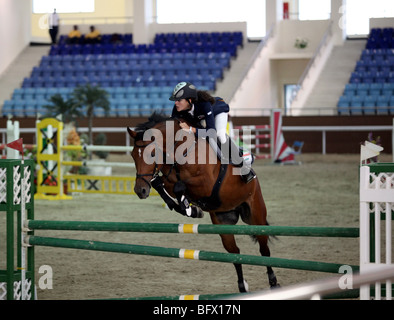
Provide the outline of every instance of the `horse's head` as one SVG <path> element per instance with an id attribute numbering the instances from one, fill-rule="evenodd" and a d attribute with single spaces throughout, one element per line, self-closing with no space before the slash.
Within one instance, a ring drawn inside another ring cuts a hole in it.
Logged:
<path id="1" fill-rule="evenodd" d="M 131 153 L 136 169 L 136 179 L 134 189 L 139 198 L 144 199 L 148 197 L 151 189 L 151 180 L 159 173 L 160 169 L 164 163 L 164 155 L 165 137 L 164 130 L 160 130 L 159 128 L 165 119 L 158 115 L 152 115 L 146 123 L 138 125 L 135 131 L 127 127 L 127 130 L 130 136 L 134 141 L 134 147 Z"/>

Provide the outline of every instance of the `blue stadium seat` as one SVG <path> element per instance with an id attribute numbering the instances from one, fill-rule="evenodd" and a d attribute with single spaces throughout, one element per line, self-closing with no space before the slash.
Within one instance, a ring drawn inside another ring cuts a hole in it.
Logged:
<path id="1" fill-rule="evenodd" d="M 345 104 L 349 105 L 349 104 L 352 100 L 353 99 L 353 95 L 342 95 L 339 99 L 338 103 L 342 103 L 341 104 L 343 103 L 345 106 Z"/>
<path id="2" fill-rule="evenodd" d="M 140 116 L 148 116 L 153 113 L 152 112 L 150 104 L 146 103 L 141 103 L 143 104 L 139 105 L 139 112 Z"/>
<path id="3" fill-rule="evenodd" d="M 376 113 L 375 108 L 375 103 L 371 101 L 365 101 L 362 109 L 364 114 L 367 115 L 374 115 Z"/>
<path id="4" fill-rule="evenodd" d="M 15 100 L 20 100 L 24 99 L 24 95 L 25 89 L 21 88 L 17 88 L 13 90 L 12 99 Z"/>
<path id="5" fill-rule="evenodd" d="M 363 101 L 364 101 L 364 105 L 366 104 L 371 105 L 375 105 L 376 102 L 378 97 L 377 95 L 365 95 Z"/>
<path id="6" fill-rule="evenodd" d="M 34 117 L 36 114 L 36 105 L 32 101 L 27 104 L 26 103 L 24 110 L 26 118 L 27 117 Z"/>
<path id="7" fill-rule="evenodd" d="M 349 114 L 350 110 L 349 109 L 349 102 L 345 101 L 339 101 L 337 104 L 337 108 L 338 114 L 342 115 L 343 114 Z"/>
<path id="8" fill-rule="evenodd" d="M 380 95 L 377 97 L 376 104 L 378 106 L 388 106 L 390 102 L 391 94 L 389 95 Z"/>
<path id="9" fill-rule="evenodd" d="M 14 102 L 13 114 L 18 117 L 24 117 L 25 115 L 25 100 L 18 100 Z"/>
<path id="10" fill-rule="evenodd" d="M 349 106 L 349 110 L 351 115 L 362 115 L 362 103 L 360 102 L 352 102 Z"/>
<path id="11" fill-rule="evenodd" d="M 11 100 L 5 100 L 2 109 L 2 114 L 5 115 L 13 114 L 14 110 L 14 107 L 15 101 Z"/>
<path id="12" fill-rule="evenodd" d="M 371 83 L 370 85 L 369 94 L 372 95 L 380 95 L 381 93 L 382 87 L 383 89 L 383 84 L 381 83 Z"/>
<path id="13" fill-rule="evenodd" d="M 140 115 L 139 110 L 139 105 L 137 104 L 130 104 L 128 108 L 128 115 L 134 117 L 136 117 Z"/>
<path id="14" fill-rule="evenodd" d="M 364 97 L 368 95 L 369 94 L 369 90 L 359 89 L 358 89 L 356 93 L 356 95 Z"/>
<path id="15" fill-rule="evenodd" d="M 119 104 L 117 107 L 117 116 L 122 117 L 127 117 L 128 115 L 128 108 L 127 104 Z"/>

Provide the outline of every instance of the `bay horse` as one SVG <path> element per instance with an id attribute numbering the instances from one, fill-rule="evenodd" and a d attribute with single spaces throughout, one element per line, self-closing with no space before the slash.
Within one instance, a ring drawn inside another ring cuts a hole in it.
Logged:
<path id="1" fill-rule="evenodd" d="M 259 182 L 257 178 L 246 184 L 239 175 L 235 174 L 232 165 L 228 163 L 226 170 L 206 139 L 196 138 L 194 134 L 189 133 L 192 138 L 188 145 L 184 140 L 167 143 L 167 139 L 173 139 L 167 128 L 174 128 L 172 133 L 175 137 L 180 134 L 189 134 L 178 125 L 183 120 L 167 118 L 154 113 L 147 122 L 139 125 L 133 130 L 128 127 L 127 130 L 130 136 L 134 141 L 134 147 L 131 155 L 134 160 L 136 169 L 135 193 L 142 199 L 146 199 L 149 195 L 151 188 L 151 181 L 160 174 L 164 183 L 164 187 L 168 194 L 175 198 L 173 190 L 175 183 L 180 180 L 186 185 L 186 194 L 192 203 L 196 204 L 204 211 L 208 211 L 213 224 L 228 224 L 235 225 L 240 217 L 246 223 L 252 225 L 268 225 L 267 218 L 267 210 L 262 194 Z M 239 254 L 240 250 L 236 243 L 234 235 L 228 234 L 219 234 L 226 252 Z M 259 243 L 260 252 L 262 256 L 270 256 L 270 251 L 268 245 L 268 236 L 261 235 L 252 237 Z M 234 264 L 238 278 L 238 287 L 240 292 L 248 292 L 248 285 L 244 278 L 241 264 Z M 279 286 L 276 277 L 272 268 L 268 266 L 267 271 L 270 288 Z M 177 153 L 183 155 L 188 154 L 188 162 L 181 164 L 174 158 Z M 208 159 L 216 158 L 217 161 L 201 161 L 197 156 L 202 153 Z M 155 131 L 158 135 L 147 137 L 143 135 L 151 129 Z M 143 153 L 156 159 L 147 162 Z M 222 174 L 222 181 L 218 184 L 218 178 Z M 183 152 L 177 152 L 182 146 Z M 213 189 L 217 190 L 214 196 Z M 161 161 L 157 160 L 161 157 Z"/>

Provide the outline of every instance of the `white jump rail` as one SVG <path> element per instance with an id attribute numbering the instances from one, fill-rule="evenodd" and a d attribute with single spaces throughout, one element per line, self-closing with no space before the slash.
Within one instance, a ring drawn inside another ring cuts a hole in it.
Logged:
<path id="1" fill-rule="evenodd" d="M 387 279 L 394 280 L 394 266 L 386 266 L 378 272 L 370 271 L 363 274 L 356 274 L 351 276 L 351 288 L 341 288 L 342 277 L 346 277 L 350 281 L 350 275 L 344 274 L 346 275 L 331 277 L 327 279 L 318 280 L 304 284 L 299 284 L 276 289 L 274 290 L 267 290 L 254 293 L 239 295 L 228 298 L 230 300 L 299 300 L 306 299 L 317 300 L 323 298 L 328 295 L 344 291 L 348 289 L 356 289 L 360 287 L 374 283 L 377 281 L 384 281 Z"/>

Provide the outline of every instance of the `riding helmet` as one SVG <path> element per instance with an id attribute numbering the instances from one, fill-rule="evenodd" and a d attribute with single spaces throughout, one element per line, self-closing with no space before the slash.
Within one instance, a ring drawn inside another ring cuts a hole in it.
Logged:
<path id="1" fill-rule="evenodd" d="M 174 101 L 178 101 L 182 99 L 187 99 L 192 98 L 196 99 L 197 97 L 197 88 L 192 84 L 188 82 L 179 82 L 175 87 L 171 96 L 168 100 Z"/>

